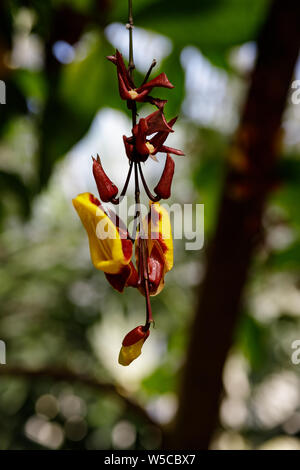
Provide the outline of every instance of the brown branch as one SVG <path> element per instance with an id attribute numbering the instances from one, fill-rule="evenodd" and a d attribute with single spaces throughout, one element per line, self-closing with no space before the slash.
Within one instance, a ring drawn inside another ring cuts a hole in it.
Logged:
<path id="1" fill-rule="evenodd" d="M 279 149 L 280 126 L 300 45 L 300 0 L 276 0 L 272 3 L 270 11 L 258 41 L 258 56 L 240 125 L 234 144 L 229 153 L 229 164 L 220 203 L 219 215 L 215 234 L 209 254 L 207 268 L 202 290 L 191 331 L 191 336 L 183 378 L 178 415 L 174 432 L 166 443 L 166 447 L 186 449 L 207 449 L 217 423 L 220 397 L 222 392 L 222 369 L 232 341 L 240 309 L 242 293 L 246 282 L 254 249 L 257 245 L 262 225 L 262 215 L 267 197 L 274 183 L 273 176 Z"/>
<path id="2" fill-rule="evenodd" d="M 148 424 L 158 427 L 160 426 L 155 422 L 152 419 L 141 405 L 129 398 L 125 389 L 118 385 L 101 381 L 95 378 L 83 374 L 79 374 L 67 368 L 57 368 L 47 367 L 39 369 L 30 369 L 23 367 L 17 367 L 2 365 L 0 368 L 0 376 L 4 376 L 21 377 L 27 379 L 32 379 L 36 380 L 43 379 L 50 379 L 58 381 L 64 381 L 72 383 L 77 383 L 92 389 L 98 392 L 115 396 L 122 401 L 126 408 L 128 410 Z"/>

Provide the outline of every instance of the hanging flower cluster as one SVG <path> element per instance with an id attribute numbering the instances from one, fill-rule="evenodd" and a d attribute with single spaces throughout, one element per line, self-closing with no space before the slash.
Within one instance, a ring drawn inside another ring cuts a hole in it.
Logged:
<path id="1" fill-rule="evenodd" d="M 109 56 L 108 60 L 116 65 L 120 97 L 127 102 L 128 108 L 132 110 L 132 136 L 123 136 L 125 150 L 129 163 L 129 169 L 123 189 L 118 196 L 119 190 L 105 173 L 98 155 L 93 160 L 93 173 L 99 194 L 100 200 L 90 193 L 80 194 L 73 200 L 73 204 L 86 230 L 88 236 L 91 258 L 95 268 L 104 272 L 107 279 L 114 289 L 122 293 L 126 287 L 134 287 L 146 298 L 146 320 L 144 325 L 137 326 L 124 337 L 119 356 L 119 364 L 127 366 L 140 355 L 142 347 L 150 332 L 150 326 L 153 321 L 150 300 L 150 296 L 156 295 L 163 289 L 165 274 L 173 267 L 173 248 L 171 228 L 168 212 L 160 205 L 159 201 L 170 197 L 175 164 L 170 154 L 184 155 L 182 151 L 163 145 L 172 131 L 177 117 L 167 122 L 164 115 L 164 107 L 167 101 L 152 97 L 148 94 L 156 87 L 174 88 L 164 73 L 147 82 L 153 66 L 151 66 L 142 85 L 137 88 L 134 83 L 131 69 L 126 67 L 122 56 L 117 50 L 115 56 Z M 114 212 L 103 207 L 101 201 L 105 203 L 119 204 L 126 194 L 133 167 L 135 176 L 135 194 L 136 212 L 134 234 L 129 234 L 127 227 Z M 159 151 L 167 154 L 164 169 L 158 183 L 152 193 L 148 187 L 142 171 L 141 162 L 145 162 L 149 157 L 155 160 Z M 148 214 L 140 223 L 139 218 L 139 185 L 140 179 L 150 202 L 150 209 Z M 149 102 L 158 108 L 155 112 L 137 122 L 137 103 Z M 104 225 L 109 236 L 102 237 L 98 229 Z"/>

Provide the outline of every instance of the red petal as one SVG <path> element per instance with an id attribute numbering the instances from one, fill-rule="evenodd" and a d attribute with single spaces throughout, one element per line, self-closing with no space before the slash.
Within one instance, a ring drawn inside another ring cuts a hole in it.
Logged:
<path id="1" fill-rule="evenodd" d="M 149 287 L 150 294 L 154 296 L 160 284 L 162 277 L 164 273 L 164 260 L 162 256 L 160 251 L 155 243 L 152 249 L 148 262 Z"/>
<path id="2" fill-rule="evenodd" d="M 124 62 L 122 55 L 120 54 L 118 50 L 116 50 L 116 55 L 114 56 L 107 56 L 108 61 L 109 60 L 117 66 L 117 72 L 119 87 L 119 92 L 122 99 L 127 100 L 131 99 L 130 94 L 129 96 L 128 90 L 133 89 L 134 85 L 131 79 L 127 69 Z M 148 93 L 146 90 L 146 94 Z"/>
<path id="3" fill-rule="evenodd" d="M 146 331 L 144 331 L 144 326 L 138 326 L 127 334 L 123 340 L 122 345 L 126 347 L 136 343 L 142 339 L 146 340 L 148 337 L 150 333 L 149 329 Z"/>
<path id="4" fill-rule="evenodd" d="M 116 51 L 116 63 L 118 70 L 121 74 L 125 83 L 125 85 L 129 88 L 135 88 L 134 84 L 131 79 L 127 69 L 124 62 L 122 54 L 117 50 Z"/>
<path id="5" fill-rule="evenodd" d="M 137 287 L 138 281 L 138 274 L 136 269 L 132 262 L 131 261 L 130 265 L 129 265 L 131 269 L 131 273 L 126 283 L 126 286 L 129 287 Z"/>
<path id="6" fill-rule="evenodd" d="M 125 151 L 127 156 L 129 160 L 131 160 L 133 156 L 133 152 L 134 148 L 133 144 L 129 142 L 130 138 L 127 138 L 124 134 L 123 136 L 123 140 L 125 148 Z"/>
<path id="7" fill-rule="evenodd" d="M 151 91 L 152 88 L 157 87 L 174 88 L 174 87 L 168 79 L 165 73 L 161 73 L 156 77 L 143 85 L 137 89 L 137 92 L 141 92 L 141 91 L 146 89 L 150 91 Z"/>
<path id="8" fill-rule="evenodd" d="M 147 119 L 141 118 L 137 126 L 134 127 L 133 132 L 134 137 L 135 135 L 136 141 L 136 149 L 139 154 L 143 156 L 148 156 L 149 154 L 149 150 L 146 145 L 146 138 L 148 127 L 146 120 Z"/>
<path id="9" fill-rule="evenodd" d="M 172 128 L 167 122 L 163 113 L 163 109 L 158 109 L 158 110 L 154 112 L 145 118 L 146 124 L 147 122 L 147 130 L 146 135 L 150 135 L 156 132 L 165 132 L 168 134 L 169 132 L 173 132 Z"/>
<path id="10" fill-rule="evenodd" d="M 150 91 L 146 89 L 146 90 L 143 91 L 139 93 L 137 92 L 138 94 L 136 98 L 135 97 L 135 101 L 139 102 L 143 102 L 147 101 L 147 96 L 149 92 Z"/>
<path id="11" fill-rule="evenodd" d="M 122 55 L 118 50 L 116 50 L 116 54 L 113 56 L 107 56 L 107 59 L 117 66 L 117 72 L 120 73 L 126 86 L 128 89 L 133 88 L 134 88 L 134 86 L 124 62 Z"/>
<path id="12" fill-rule="evenodd" d="M 167 102 L 167 100 L 163 100 L 158 98 L 154 98 L 150 96 L 146 96 L 148 97 L 144 100 L 154 105 L 159 109 L 163 109 L 165 105 Z"/>
<path id="13" fill-rule="evenodd" d="M 128 262 L 129 259 L 131 259 L 132 253 L 132 244 L 131 240 L 125 239 L 122 238 L 121 240 L 123 253 L 125 258 Z"/>
<path id="14" fill-rule="evenodd" d="M 168 153 L 176 154 L 177 155 L 184 156 L 185 154 L 180 150 L 173 148 L 162 145 L 161 146 L 157 151 L 159 152 Z"/>
<path id="15" fill-rule="evenodd" d="M 112 55 L 114 56 L 106 56 L 106 58 L 114 64 L 115 64 L 116 66 L 117 62 L 116 56 Z"/>
<path id="16" fill-rule="evenodd" d="M 156 153 L 160 151 L 160 148 L 167 138 L 169 133 L 169 131 L 165 131 L 163 132 L 158 132 L 150 141 L 150 143 L 154 146 L 155 150 L 154 153 Z M 177 119 L 177 117 L 172 118 L 167 124 L 168 128 L 170 128 L 172 131 L 173 133 L 173 129 L 172 128 L 175 123 Z"/>
<path id="17" fill-rule="evenodd" d="M 177 116 L 173 118 L 168 122 L 168 124 L 172 129 L 173 127 L 176 122 L 178 118 L 178 116 Z"/>
<path id="18" fill-rule="evenodd" d="M 160 149 L 167 138 L 169 133 L 167 132 L 158 132 L 157 134 L 153 136 L 150 140 L 150 142 L 153 146 L 155 149 L 156 150 L 152 153 L 156 154 Z"/>
<path id="19" fill-rule="evenodd" d="M 112 286 L 115 289 L 119 292 L 122 293 L 131 274 L 131 269 L 129 265 L 125 265 L 119 274 L 109 274 L 105 273 L 106 277 L 108 281 Z"/>
<path id="20" fill-rule="evenodd" d="M 166 160 L 164 169 L 161 177 L 158 184 L 157 185 L 154 189 L 154 191 L 157 195 L 163 199 L 167 199 L 170 197 L 171 193 L 171 188 L 175 165 L 174 161 L 170 156 L 168 153 Z"/>
<path id="21" fill-rule="evenodd" d="M 100 198 L 103 202 L 109 202 L 112 198 L 116 196 L 118 192 L 118 188 L 112 182 L 108 177 L 104 171 L 102 166 L 100 160 L 95 160 L 93 157 L 93 174 L 95 179 L 99 194 Z"/>
<path id="22" fill-rule="evenodd" d="M 122 75 L 118 71 L 118 76 L 119 92 L 122 99 L 127 100 L 131 99 L 130 95 L 127 88 Z"/>

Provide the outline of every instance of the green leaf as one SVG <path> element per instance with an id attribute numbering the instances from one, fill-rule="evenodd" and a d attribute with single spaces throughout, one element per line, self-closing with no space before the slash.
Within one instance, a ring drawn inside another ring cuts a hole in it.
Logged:
<path id="1" fill-rule="evenodd" d="M 78 116 L 84 121 L 90 121 L 98 109 L 103 106 L 111 104 L 113 100 L 112 86 L 107 87 L 108 75 L 111 79 L 113 74 L 116 82 L 115 67 L 111 66 L 105 56 L 110 52 L 108 45 L 103 37 L 97 36 L 91 40 L 90 50 L 86 58 L 81 61 L 75 61 L 70 64 L 63 67 L 59 86 L 58 97 L 65 106 L 73 113 Z M 115 91 L 117 95 L 117 86 Z"/>
<path id="2" fill-rule="evenodd" d="M 269 268 L 278 270 L 282 271 L 286 270 L 289 271 L 293 270 L 298 273 L 300 262 L 300 241 L 297 241 L 287 248 L 287 249 L 271 254 L 267 262 L 266 267 Z"/>
<path id="3" fill-rule="evenodd" d="M 175 382 L 176 382 L 175 378 L 174 373 L 171 369 L 165 365 L 158 368 L 149 376 L 143 380 L 142 384 L 143 386 L 149 394 L 163 394 L 172 391 L 174 391 L 175 387 Z"/>
<path id="4" fill-rule="evenodd" d="M 223 50 L 234 45 L 237 45 L 255 39 L 258 25 L 264 15 L 267 2 L 263 0 L 230 0 L 200 1 L 196 3 L 189 1 L 173 0 L 171 9 L 169 2 L 158 2 L 153 6 L 149 6 L 136 15 L 136 21 L 143 23 L 143 26 L 150 27 L 163 34 L 169 37 L 177 44 L 185 45 L 188 43 L 192 43 L 198 46 L 202 49 L 208 49 L 219 48 Z"/>
<path id="5" fill-rule="evenodd" d="M 252 369 L 258 371 L 262 367 L 264 363 L 264 359 L 267 355 L 266 350 L 268 346 L 268 332 L 267 328 L 259 324 L 252 316 L 246 314 L 241 316 L 241 320 L 236 333 L 236 346 L 241 350 L 243 354 L 249 362 Z"/>

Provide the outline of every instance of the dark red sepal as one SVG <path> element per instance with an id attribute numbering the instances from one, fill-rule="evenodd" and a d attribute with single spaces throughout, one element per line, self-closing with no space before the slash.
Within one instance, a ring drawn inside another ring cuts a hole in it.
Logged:
<path id="1" fill-rule="evenodd" d="M 114 184 L 108 177 L 104 171 L 99 157 L 97 154 L 97 160 L 93 158 L 93 173 L 96 183 L 100 198 L 104 202 L 108 202 L 118 194 L 118 188 Z"/>
<path id="2" fill-rule="evenodd" d="M 114 289 L 121 293 L 123 292 L 125 287 L 137 287 L 138 281 L 138 275 L 136 270 L 132 262 L 131 262 L 123 267 L 120 273 L 116 274 L 111 274 L 105 273 L 106 277 L 108 281 Z"/>
<path id="3" fill-rule="evenodd" d="M 157 195 L 158 196 L 163 199 L 167 199 L 170 197 L 171 193 L 171 188 L 175 165 L 174 161 L 171 156 L 167 154 L 165 165 L 162 175 L 157 185 L 154 189 L 154 191 Z"/>
<path id="4" fill-rule="evenodd" d="M 122 344 L 124 346 L 130 346 L 134 344 L 143 339 L 145 341 L 148 337 L 150 333 L 149 329 L 148 328 L 145 332 L 145 327 L 143 326 L 138 326 L 129 332 L 124 338 Z"/>

